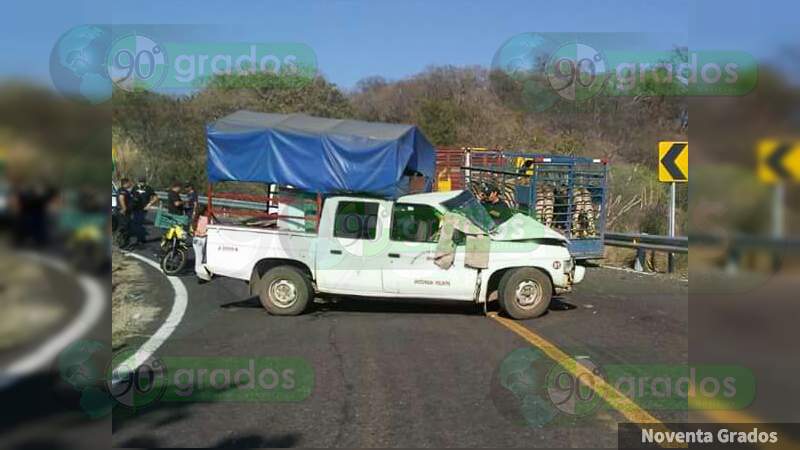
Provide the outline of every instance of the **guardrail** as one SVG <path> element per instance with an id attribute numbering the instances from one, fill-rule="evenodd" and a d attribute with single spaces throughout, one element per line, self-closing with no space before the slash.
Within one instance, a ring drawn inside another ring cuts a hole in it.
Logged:
<path id="1" fill-rule="evenodd" d="M 644 251 L 649 250 L 674 253 L 688 253 L 688 242 L 690 237 L 695 246 L 710 246 L 724 249 L 725 267 L 727 271 L 734 273 L 738 270 L 744 255 L 749 252 L 759 252 L 771 255 L 773 270 L 779 270 L 783 256 L 800 254 L 800 237 L 778 237 L 741 234 L 694 234 L 689 237 L 679 237 L 671 238 L 667 236 L 627 233 L 613 233 L 605 232 L 605 245 L 631 248 L 637 249 L 636 270 L 644 270 Z"/>
<path id="2" fill-rule="evenodd" d="M 748 252 L 760 252 L 769 254 L 772 259 L 772 270 L 776 271 L 780 269 L 783 257 L 791 255 L 795 256 L 800 254 L 800 237 L 780 237 L 749 235 L 742 234 L 712 235 L 703 234 L 691 236 L 693 243 L 698 246 L 711 246 L 725 249 L 725 269 L 732 274 L 738 271 L 744 255 Z"/>
<path id="3" fill-rule="evenodd" d="M 266 204 L 262 203 L 249 201 L 228 199 L 218 198 L 214 198 L 213 202 L 215 206 L 244 209 L 257 210 L 263 210 Z M 161 200 L 167 200 L 167 192 L 163 191 L 157 191 L 156 194 Z M 198 202 L 201 204 L 207 204 L 208 200 L 206 196 L 198 196 Z M 185 199 L 185 196 L 181 197 Z"/>
<path id="4" fill-rule="evenodd" d="M 635 248 L 675 253 L 688 253 L 688 237 L 671 237 L 667 236 L 629 233 L 616 233 L 606 232 L 604 236 L 604 241 L 605 245 L 622 247 Z"/>
<path id="5" fill-rule="evenodd" d="M 645 265 L 645 251 L 650 250 L 670 253 L 668 268 L 668 272 L 673 272 L 674 268 L 671 253 L 688 253 L 688 237 L 672 237 L 660 235 L 655 235 L 631 233 L 616 233 L 606 232 L 604 235 L 604 244 L 610 246 L 633 248 L 637 251 L 634 269 L 638 271 L 644 271 Z"/>
<path id="6" fill-rule="evenodd" d="M 665 236 L 628 233 L 612 233 L 606 232 L 604 241 L 605 245 L 678 253 L 688 253 L 688 237 L 678 237 L 672 238 Z M 263 210 L 265 205 L 259 202 L 219 198 L 215 198 L 213 203 L 217 206 L 235 208 L 257 210 Z M 167 200 L 167 192 L 163 191 L 159 191 L 155 193 L 162 200 Z M 202 204 L 207 204 L 207 196 L 199 196 L 198 201 Z"/>
<path id="7" fill-rule="evenodd" d="M 738 234 L 728 235 L 702 235 L 691 235 L 692 242 L 698 245 L 708 245 L 726 247 L 729 270 L 734 270 L 738 267 L 742 253 L 747 251 L 760 250 L 767 251 L 775 255 L 793 253 L 800 254 L 800 238 L 779 238 Z M 644 271 L 645 255 L 646 250 L 673 253 L 688 253 L 688 247 L 689 237 L 684 236 L 678 237 L 632 233 L 623 233 L 605 232 L 604 237 L 604 245 L 637 249 L 637 257 L 634 269 Z M 215 198 L 214 204 L 223 207 L 257 210 L 263 210 L 265 204 L 257 202 L 231 199 Z M 167 191 L 157 191 L 158 197 L 164 201 L 167 197 Z M 200 204 L 207 204 L 207 196 L 198 196 Z"/>
<path id="8" fill-rule="evenodd" d="M 700 245 L 710 245 L 723 246 L 740 250 L 753 249 L 761 249 L 770 250 L 779 253 L 783 253 L 796 252 L 800 251 L 800 238 L 795 237 L 789 238 L 778 238 L 767 236 L 761 236 L 738 234 L 730 235 L 691 235 L 693 243 Z"/>

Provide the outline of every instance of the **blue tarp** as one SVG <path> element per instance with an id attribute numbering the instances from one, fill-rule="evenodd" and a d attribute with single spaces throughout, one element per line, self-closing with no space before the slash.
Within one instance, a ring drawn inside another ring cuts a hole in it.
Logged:
<path id="1" fill-rule="evenodd" d="M 320 118 L 299 114 L 286 115 L 238 111 L 207 126 L 208 157 L 207 164 L 209 182 L 240 181 L 273 183 L 317 193 L 368 193 L 395 198 L 408 192 L 408 175 L 414 173 L 423 175 L 426 180 L 426 191 L 431 189 L 435 173 L 435 149 L 416 126 Z"/>

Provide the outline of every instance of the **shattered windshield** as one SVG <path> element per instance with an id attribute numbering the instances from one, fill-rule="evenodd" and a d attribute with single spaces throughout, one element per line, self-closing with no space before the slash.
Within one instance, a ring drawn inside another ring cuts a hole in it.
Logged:
<path id="1" fill-rule="evenodd" d="M 495 230 L 499 223 L 491 216 L 487 210 L 477 199 L 472 192 L 466 190 L 457 196 L 442 203 L 442 205 L 450 211 L 458 213 L 466 217 L 485 232 L 489 233 Z"/>

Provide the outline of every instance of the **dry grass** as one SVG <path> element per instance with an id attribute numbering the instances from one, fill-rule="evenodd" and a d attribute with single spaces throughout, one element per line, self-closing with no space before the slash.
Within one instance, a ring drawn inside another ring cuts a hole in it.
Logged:
<path id="1" fill-rule="evenodd" d="M 146 295 L 148 287 L 143 267 L 135 260 L 126 257 L 115 249 L 112 255 L 112 347 L 117 348 L 132 338 L 142 335 L 148 324 L 157 318 L 160 308 L 147 301 Z"/>
<path id="2" fill-rule="evenodd" d="M 47 274 L 38 264 L 5 252 L 0 252 L 0 321 L 0 350 L 6 349 L 25 344 L 64 318 L 66 314 L 66 307 L 58 302 L 59 295 L 47 281 Z"/>

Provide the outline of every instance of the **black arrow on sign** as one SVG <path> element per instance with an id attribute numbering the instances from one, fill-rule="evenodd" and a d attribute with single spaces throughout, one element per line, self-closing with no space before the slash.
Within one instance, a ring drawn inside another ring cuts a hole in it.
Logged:
<path id="1" fill-rule="evenodd" d="M 688 144 L 682 143 L 674 143 L 660 161 L 663 166 L 670 174 L 673 180 L 687 180 L 686 176 L 677 166 L 675 162 L 682 152 L 683 150 Z"/>
<path id="2" fill-rule="evenodd" d="M 783 164 L 782 160 L 790 151 L 792 147 L 789 143 L 783 143 L 777 147 L 766 161 L 768 165 L 772 170 L 775 173 L 781 178 L 786 179 L 791 178 L 791 176 Z"/>

